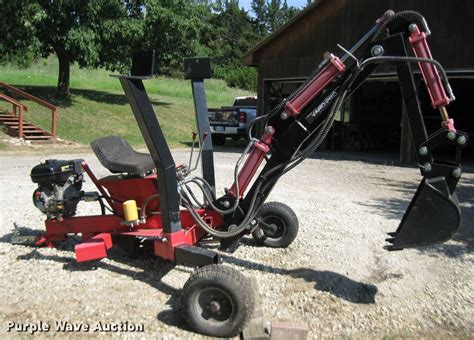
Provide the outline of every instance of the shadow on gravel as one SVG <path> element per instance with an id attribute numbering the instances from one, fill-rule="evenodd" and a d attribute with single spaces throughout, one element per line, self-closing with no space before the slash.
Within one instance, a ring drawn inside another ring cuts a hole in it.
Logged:
<path id="1" fill-rule="evenodd" d="M 461 179 L 456 190 L 459 200 L 461 209 L 461 223 L 458 231 L 454 234 L 453 239 L 457 244 L 448 243 L 417 249 L 422 253 L 432 256 L 436 256 L 443 255 L 451 258 L 462 257 L 467 254 L 474 253 L 474 178 L 461 178 Z"/>
<path id="2" fill-rule="evenodd" d="M 162 322 L 188 331 L 187 325 L 182 318 L 179 312 L 180 301 L 179 290 L 161 281 L 164 276 L 175 267 L 174 263 L 162 260 L 154 256 L 135 259 L 131 259 L 123 255 L 121 249 L 111 248 L 108 258 L 116 262 L 125 264 L 140 271 L 128 269 L 114 264 L 101 261 L 92 261 L 78 264 L 72 256 L 47 255 L 42 254 L 35 249 L 28 253 L 17 257 L 18 260 L 35 260 L 52 261 L 63 263 L 63 269 L 73 272 L 78 271 L 93 271 L 100 268 L 118 274 L 128 276 L 135 280 L 141 281 L 170 296 L 166 304 L 169 308 L 158 313 L 156 318 Z M 378 290 L 376 286 L 355 281 L 341 274 L 329 271 L 319 271 L 306 268 L 290 269 L 292 270 L 274 267 L 236 258 L 226 255 L 222 255 L 223 260 L 238 266 L 270 273 L 277 273 L 281 275 L 288 275 L 295 278 L 303 279 L 308 282 L 314 282 L 317 290 L 330 293 L 335 296 L 353 303 L 362 304 L 368 304 L 375 303 L 375 296 Z M 58 245 L 58 250 L 71 252 L 81 238 L 73 237 Z M 22 234 L 37 235 L 39 231 L 26 228 L 22 228 Z M 0 242 L 10 243 L 13 232 L 0 238 Z M 244 243 L 248 243 L 247 239 Z"/>
<path id="3" fill-rule="evenodd" d="M 29 260 L 52 261 L 63 264 L 63 269 L 71 272 L 84 271 L 94 271 L 98 269 L 103 269 L 118 274 L 127 276 L 131 278 L 145 283 L 169 296 L 166 306 L 170 307 L 157 314 L 157 319 L 165 324 L 175 326 L 185 330 L 190 331 L 186 323 L 182 318 L 179 312 L 180 302 L 179 290 L 163 282 L 162 278 L 175 268 L 175 264 L 152 255 L 148 256 L 143 255 L 135 259 L 126 256 L 120 248 L 114 247 L 108 251 L 108 259 L 134 268 L 134 270 L 128 269 L 112 263 L 107 263 L 101 260 L 78 263 L 73 256 L 55 255 L 44 255 L 37 250 L 33 244 L 29 244 L 24 247 L 32 249 L 29 253 L 17 257 L 18 260 L 29 261 Z M 80 236 L 71 236 L 65 241 L 58 243 L 57 247 L 58 251 L 74 252 L 74 245 L 80 243 Z M 42 234 L 42 231 L 23 227 L 20 227 L 21 234 L 28 236 L 38 236 Z M 3 235 L 0 239 L 0 242 L 11 244 L 14 232 Z M 139 296 L 139 300 L 145 297 Z"/>
<path id="4" fill-rule="evenodd" d="M 303 279 L 308 282 L 315 282 L 315 289 L 320 291 L 327 292 L 337 297 L 353 303 L 362 304 L 370 304 L 375 303 L 375 296 L 378 290 L 377 286 L 356 281 L 338 273 L 329 271 L 319 271 L 307 268 L 289 269 L 284 269 L 257 263 L 229 256 L 222 255 L 223 261 L 242 267 L 249 269 L 257 270 L 269 273 L 276 273 L 282 275 L 287 275 L 296 278 Z"/>
<path id="5" fill-rule="evenodd" d="M 460 204 L 461 210 L 461 223 L 459 228 L 452 238 L 457 243 L 448 242 L 448 243 L 418 248 L 417 250 L 421 253 L 433 256 L 438 256 L 443 255 L 451 258 L 462 257 L 466 254 L 474 252 L 474 178 L 471 177 L 467 178 L 461 178 L 456 190 Z M 397 181 L 376 177 L 374 180 L 376 185 L 385 187 L 397 194 L 392 198 L 386 198 L 375 201 L 365 202 L 360 204 L 367 207 L 375 208 L 374 212 L 389 219 L 401 220 L 416 190 L 417 183 L 405 181 Z M 386 230 L 388 232 L 395 230 Z"/>
<path id="6" fill-rule="evenodd" d="M 395 181 L 380 177 L 373 177 L 372 183 L 379 187 L 383 187 L 396 193 L 393 198 L 387 198 L 368 201 L 370 202 L 360 202 L 359 204 L 367 207 L 376 209 L 375 213 L 379 214 L 390 219 L 401 219 L 413 196 L 419 183 L 417 183 L 410 181 Z"/>

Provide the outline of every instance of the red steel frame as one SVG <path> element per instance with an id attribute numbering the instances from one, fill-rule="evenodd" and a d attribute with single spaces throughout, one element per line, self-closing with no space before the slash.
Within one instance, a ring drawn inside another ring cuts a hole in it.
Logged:
<path id="1" fill-rule="evenodd" d="M 116 215 L 103 215 L 70 217 L 61 219 L 49 219 L 45 221 L 46 231 L 37 244 L 43 244 L 52 247 L 54 241 L 64 240 L 68 234 L 82 234 L 82 243 L 75 246 L 76 258 L 78 262 L 100 259 L 107 256 L 107 250 L 113 246 L 113 235 L 148 238 L 154 240 L 154 254 L 168 260 L 175 260 L 174 248 L 183 245 L 195 245 L 206 233 L 195 221 L 191 214 L 186 210 L 181 210 L 180 214 L 182 229 L 173 233 L 163 233 L 161 216 L 158 212 L 159 203 L 146 210 L 155 213 L 148 217 L 143 223 L 133 226 L 124 223 L 123 219 L 119 216 L 122 212 L 121 205 L 107 193 L 106 189 L 128 199 L 136 199 L 139 205 L 145 199 L 144 195 L 157 194 L 156 174 L 141 178 L 124 179 L 116 178 L 106 178 L 98 180 L 85 162 L 82 166 L 104 198 L 109 204 Z M 197 209 L 198 213 L 210 226 L 215 227 L 223 225 L 222 215 L 214 211 L 202 209 Z M 154 193 L 150 192 L 150 188 L 154 188 Z"/>
<path id="2" fill-rule="evenodd" d="M 103 258 L 107 256 L 107 250 L 112 247 L 114 235 L 153 239 L 155 255 L 170 260 L 175 260 L 175 248 L 184 245 L 195 245 L 200 239 L 206 235 L 206 231 L 196 223 L 195 219 L 188 210 L 180 210 L 181 229 L 172 233 L 163 232 L 163 226 L 159 198 L 148 200 L 152 197 L 158 195 L 157 174 L 152 174 L 142 178 L 113 176 L 98 179 L 84 161 L 81 166 L 88 175 L 114 213 L 113 215 L 102 215 L 49 219 L 45 221 L 46 233 L 37 241 L 37 245 L 46 245 L 52 247 L 54 241 L 64 240 L 68 234 L 81 234 L 83 242 L 75 246 L 76 260 L 80 262 Z M 274 132 L 273 128 L 268 128 L 262 138 L 254 144 L 249 156 L 239 173 L 239 189 L 241 197 L 268 151 Z M 122 203 L 127 200 L 134 200 L 140 208 L 147 200 L 146 212 L 140 212 L 144 215 L 151 213 L 147 217 L 132 224 L 124 222 L 121 216 L 123 214 Z M 210 226 L 214 228 L 224 225 L 222 215 L 214 210 L 198 209 L 197 211 L 203 220 Z M 230 191 L 231 195 L 236 196 L 235 182 Z"/>

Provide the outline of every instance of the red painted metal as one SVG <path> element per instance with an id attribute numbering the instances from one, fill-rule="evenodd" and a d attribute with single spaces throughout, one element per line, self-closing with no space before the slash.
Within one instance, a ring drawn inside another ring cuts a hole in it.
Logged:
<path id="1" fill-rule="evenodd" d="M 98 180 L 87 164 L 83 162 L 82 167 L 112 208 L 116 215 L 79 216 L 60 219 L 45 220 L 46 232 L 38 241 L 38 245 L 45 245 L 52 246 L 54 241 L 64 240 L 68 234 L 81 234 L 83 243 L 76 245 L 76 260 L 80 262 L 107 257 L 107 251 L 112 245 L 112 235 L 118 235 L 136 237 L 149 237 L 154 238 L 154 253 L 163 258 L 171 260 L 175 259 L 174 251 L 176 247 L 184 244 L 195 245 L 207 233 L 195 221 L 192 215 L 186 210 L 179 211 L 182 228 L 180 231 L 168 234 L 163 232 L 163 227 L 161 215 L 159 211 L 159 200 L 150 201 L 147 207 L 147 213 L 151 213 L 144 222 L 134 226 L 127 225 L 120 216 L 122 209 L 121 201 L 135 199 L 140 207 L 147 198 L 157 194 L 157 175 L 153 174 L 143 178 L 122 178 L 113 175 Z M 215 211 L 199 209 L 197 211 L 206 223 L 213 228 L 222 226 L 224 223 L 221 215 Z M 264 143 L 270 143 L 273 132 L 266 133 L 257 147 L 268 151 L 268 146 Z"/>
<path id="2" fill-rule="evenodd" d="M 187 244 L 193 244 L 191 243 L 186 243 L 186 239 L 184 231 L 180 229 L 180 231 L 168 235 L 162 240 L 156 240 L 154 243 L 154 250 L 156 255 L 165 259 L 171 260 L 175 260 L 174 249 L 175 247 L 180 245 Z"/>
<path id="3" fill-rule="evenodd" d="M 435 65 L 427 63 L 419 63 L 419 66 L 430 97 L 433 108 L 437 108 L 441 106 L 445 106 L 449 104 L 449 99 L 446 94 L 445 90 Z M 426 34 L 420 31 L 417 26 L 415 31 L 410 33 L 409 41 L 412 46 L 415 56 L 421 58 L 433 59 L 432 58 L 431 52 L 426 39 Z"/>
<path id="4" fill-rule="evenodd" d="M 46 236 L 45 235 L 41 235 L 35 242 L 35 245 L 40 247 L 45 246 L 49 248 L 53 248 L 54 246 L 52 241 L 48 240 Z"/>
<path id="5" fill-rule="evenodd" d="M 76 246 L 76 257 L 78 261 L 84 261 L 106 257 L 98 240 L 103 240 L 105 249 L 112 247 L 112 240 L 110 235 L 118 235 L 146 237 L 155 237 L 159 238 L 154 242 L 155 254 L 164 258 L 174 260 L 174 247 L 184 244 L 193 245 L 197 243 L 206 233 L 202 228 L 197 225 L 193 217 L 186 209 L 181 212 L 181 219 L 182 229 L 178 232 L 170 234 L 163 233 L 161 215 L 153 215 L 148 218 L 145 223 L 133 228 L 123 224 L 121 218 L 113 215 L 102 215 L 65 218 L 61 221 L 57 220 L 48 220 L 45 222 L 46 226 L 46 232 L 41 239 L 41 245 L 52 245 L 52 241 L 64 240 L 68 234 L 82 234 L 83 243 Z M 222 217 L 218 212 L 199 209 L 198 212 L 211 227 L 217 227 L 223 225 Z"/>
<path id="6" fill-rule="evenodd" d="M 75 246 L 76 260 L 78 262 L 82 262 L 100 259 L 107 257 L 107 251 L 105 247 L 104 242 L 100 241 L 96 241 L 94 242 L 88 241 Z"/>
<path id="7" fill-rule="evenodd" d="M 332 80 L 345 71 L 345 66 L 341 60 L 338 57 L 331 55 L 328 64 L 303 88 L 299 94 L 292 99 L 286 104 L 284 112 L 289 116 L 297 116 Z"/>
<path id="8" fill-rule="evenodd" d="M 110 233 L 102 233 L 95 236 L 86 242 L 76 245 L 75 248 L 76 258 L 77 262 L 82 262 L 104 258 L 107 256 L 107 250 L 112 247 L 112 237 Z"/>
<path id="9" fill-rule="evenodd" d="M 47 220 L 45 221 L 47 238 L 50 238 L 54 235 L 58 236 L 68 234 L 90 233 L 95 234 L 106 232 L 111 232 L 128 231 L 129 227 L 121 224 L 122 219 L 114 215 L 98 215 L 96 216 L 80 216 L 65 218 L 61 221 L 55 219 Z"/>
<path id="10" fill-rule="evenodd" d="M 258 168 L 262 162 L 265 156 L 270 150 L 268 145 L 271 143 L 272 137 L 274 133 L 274 129 L 268 126 L 261 140 L 257 141 L 253 146 L 251 151 L 238 175 L 239 192 L 239 196 L 242 197 L 246 189 L 250 183 L 256 172 Z M 228 193 L 235 197 L 237 196 L 236 187 L 236 183 L 234 183 L 230 189 Z"/>
<path id="11" fill-rule="evenodd" d="M 122 203 L 127 200 L 135 200 L 138 206 L 140 207 L 146 199 L 158 193 L 156 174 L 152 174 L 143 178 L 121 178 L 118 176 L 109 176 L 98 180 L 86 162 L 82 162 L 82 166 L 101 194 L 106 200 L 114 212 L 121 215 L 123 211 Z M 159 210 L 159 198 L 150 202 L 147 207 L 147 212 Z"/>
<path id="12" fill-rule="evenodd" d="M 129 200 L 135 200 L 139 208 L 145 200 L 151 196 L 159 194 L 158 193 L 156 174 L 151 175 L 143 178 L 120 178 L 117 176 L 111 176 L 103 178 L 98 181 L 98 184 L 107 190 L 111 199 L 113 210 L 118 213 L 121 214 L 123 210 L 122 207 L 122 202 Z M 149 202 L 147 206 L 147 212 L 156 211 L 159 209 L 159 198 Z"/>

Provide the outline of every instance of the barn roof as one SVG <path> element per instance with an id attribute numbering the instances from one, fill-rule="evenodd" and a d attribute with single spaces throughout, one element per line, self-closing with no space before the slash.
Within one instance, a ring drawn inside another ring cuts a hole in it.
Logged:
<path id="1" fill-rule="evenodd" d="M 283 32 L 290 27 L 298 23 L 301 19 L 318 6 L 326 0 L 315 0 L 301 11 L 281 26 L 274 32 L 245 53 L 242 59 L 243 66 L 258 66 L 254 61 L 253 55 L 267 45 L 268 43 L 276 38 Z"/>

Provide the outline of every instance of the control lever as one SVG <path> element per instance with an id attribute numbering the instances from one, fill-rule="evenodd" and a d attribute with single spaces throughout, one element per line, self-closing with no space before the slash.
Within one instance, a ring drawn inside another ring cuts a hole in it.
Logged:
<path id="1" fill-rule="evenodd" d="M 189 168 L 190 170 L 192 161 L 195 145 L 197 134 L 197 132 L 193 131 L 192 136 L 192 143 L 190 155 L 188 166 L 188 170 Z"/>
<path id="2" fill-rule="evenodd" d="M 200 142 L 200 148 L 199 146 L 198 156 L 195 165 L 190 171 L 193 171 L 197 169 L 201 156 L 203 149 L 204 143 L 209 134 L 206 132 L 204 132 L 202 138 Z"/>

